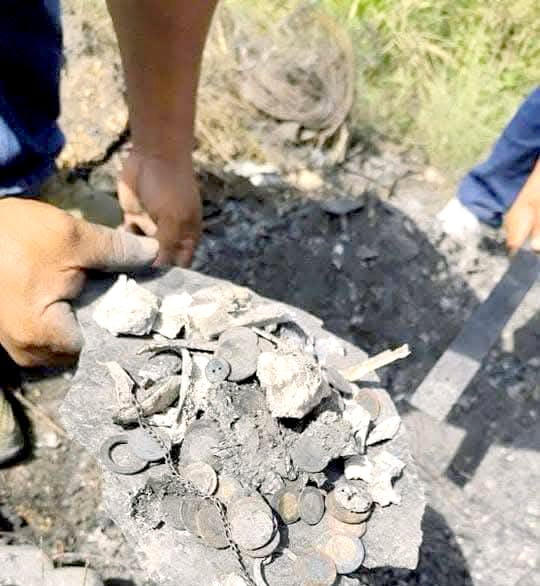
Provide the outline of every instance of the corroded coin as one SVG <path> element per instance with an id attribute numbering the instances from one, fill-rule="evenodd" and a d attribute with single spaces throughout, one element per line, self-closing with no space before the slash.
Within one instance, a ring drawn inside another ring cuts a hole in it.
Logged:
<path id="1" fill-rule="evenodd" d="M 217 474 L 209 464 L 201 461 L 189 464 L 183 471 L 184 478 L 192 483 L 200 493 L 201 495 L 208 496 L 213 494 L 216 490 L 218 482 Z"/>
<path id="2" fill-rule="evenodd" d="M 203 501 L 196 515 L 196 521 L 199 535 L 208 546 L 218 549 L 224 549 L 230 546 L 228 541 L 224 524 L 220 513 L 216 505 L 208 501 Z"/>
<path id="3" fill-rule="evenodd" d="M 228 517 L 233 538 L 238 545 L 245 549 L 257 549 L 267 545 L 274 535 L 275 527 L 271 510 L 267 504 L 259 497 L 244 497 L 232 502 L 228 509 Z"/>
<path id="4" fill-rule="evenodd" d="M 338 483 L 333 492 L 336 504 L 346 509 L 356 513 L 364 513 L 370 511 L 373 504 L 373 500 L 366 484 L 360 481 L 346 480 Z"/>
<path id="5" fill-rule="evenodd" d="M 260 351 L 258 343 L 258 336 L 250 329 L 246 327 L 236 327 L 223 332 L 219 338 L 218 343 L 218 347 L 215 353 L 215 358 L 221 358 L 228 362 L 230 366 L 230 373 L 227 380 L 238 382 L 247 379 L 255 373 L 257 368 L 257 362 Z"/>
<path id="6" fill-rule="evenodd" d="M 205 368 L 205 375 L 208 381 L 212 383 L 217 383 L 225 381 L 229 375 L 231 371 L 231 367 L 229 363 L 224 359 L 219 357 L 215 357 L 209 360 Z"/>
<path id="7" fill-rule="evenodd" d="M 299 494 L 296 490 L 286 487 L 284 487 L 277 492 L 272 499 L 272 503 L 274 508 L 282 520 L 286 524 L 290 524 L 298 521 L 300 517 L 299 504 Z"/>
<path id="8" fill-rule="evenodd" d="M 322 538 L 320 544 L 321 551 L 333 560 L 338 574 L 348 574 L 355 571 L 362 565 L 365 555 L 365 551 L 362 543 L 360 539 L 345 535 L 326 533 Z"/>
<path id="9" fill-rule="evenodd" d="M 170 494 L 163 497 L 160 508 L 163 519 L 166 523 L 179 530 L 184 530 L 186 528 L 181 515 L 181 509 L 183 500 L 182 496 Z"/>
<path id="10" fill-rule="evenodd" d="M 302 520 L 309 525 L 317 525 L 321 520 L 325 511 L 325 502 L 323 493 L 318 489 L 314 487 L 305 487 L 300 496 L 298 507 L 300 516 Z"/>
<path id="11" fill-rule="evenodd" d="M 374 389 L 370 388 L 367 388 L 356 391 L 353 396 L 354 401 L 364 408 L 370 414 L 372 421 L 376 420 L 380 413 L 381 409 L 381 405 L 380 401 L 378 397 L 378 392 Z"/>
<path id="12" fill-rule="evenodd" d="M 119 434 L 107 438 L 100 447 L 100 456 L 105 465 L 114 472 L 118 474 L 130 475 L 139 473 L 147 467 L 148 461 L 138 457 L 132 452 L 128 445 L 128 438 L 127 434 Z"/>
<path id="13" fill-rule="evenodd" d="M 159 442 L 146 431 L 140 427 L 126 432 L 128 436 L 128 445 L 131 450 L 136 456 L 149 462 L 155 462 L 164 458 L 167 450 L 162 447 Z M 162 439 L 164 445 L 166 446 L 168 441 L 162 432 L 154 431 L 152 432 Z"/>
<path id="14" fill-rule="evenodd" d="M 371 509 L 364 512 L 354 512 L 343 507 L 336 502 L 335 495 L 335 491 L 331 491 L 326 498 L 326 506 L 329 514 L 344 523 L 357 524 L 365 522 L 371 516 Z"/>
<path id="15" fill-rule="evenodd" d="M 327 517 L 327 525 L 330 532 L 337 534 L 347 535 L 351 537 L 360 538 L 364 536 L 366 532 L 367 528 L 367 522 L 361 522 L 356 524 L 346 523 L 339 520 L 332 515 L 328 514 Z"/>
<path id="16" fill-rule="evenodd" d="M 257 549 L 252 549 L 244 550 L 247 555 L 253 558 L 265 558 L 269 556 L 279 547 L 281 540 L 281 535 L 279 531 L 276 526 L 273 538 L 269 542 L 269 543 L 262 547 Z"/>
<path id="17" fill-rule="evenodd" d="M 296 569 L 298 574 L 301 578 L 301 582 L 303 586 L 332 586 L 335 582 L 337 578 L 337 573 L 335 564 L 331 558 L 322 552 L 313 552 L 300 557 L 296 561 Z"/>
<path id="18" fill-rule="evenodd" d="M 303 471 L 312 473 L 321 472 L 328 464 L 331 458 L 329 451 L 325 447 L 317 437 L 303 433 L 298 439 L 292 448 L 291 453 L 293 461 L 298 468 Z"/>
<path id="19" fill-rule="evenodd" d="M 197 514 L 204 500 L 198 497 L 187 496 L 183 498 L 181 506 L 181 518 L 186 529 L 195 536 L 199 536 L 197 521 Z"/>
<path id="20" fill-rule="evenodd" d="M 180 453 L 180 462 L 182 466 L 189 464 L 196 461 L 203 461 L 213 466 L 216 462 L 215 454 L 223 438 L 223 436 L 216 424 L 211 421 L 203 420 L 199 420 L 190 425 L 187 429 Z"/>
<path id="21" fill-rule="evenodd" d="M 234 477 L 227 475 L 219 475 L 216 496 L 220 501 L 227 505 L 234 499 L 245 495 L 245 490 L 239 481 Z"/>

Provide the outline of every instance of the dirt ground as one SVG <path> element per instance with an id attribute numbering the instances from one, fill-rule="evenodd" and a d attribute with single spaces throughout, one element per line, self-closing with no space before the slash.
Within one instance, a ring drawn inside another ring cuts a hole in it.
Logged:
<path id="1" fill-rule="evenodd" d="M 205 234 L 193 268 L 247 286 L 267 296 L 293 304 L 321 316 L 330 330 L 372 353 L 407 341 L 414 352 L 410 358 L 379 373 L 405 418 L 410 411 L 406 401 L 469 316 L 507 267 L 501 234 L 486 230 L 481 240 L 462 246 L 442 235 L 434 214 L 441 208 L 453 186 L 443 186 L 437 173 L 390 145 L 358 142 L 342 166 L 327 173 L 322 189 L 302 191 L 285 182 L 255 188 L 249 181 L 201 169 L 201 180 L 205 204 Z M 507 326 L 480 371 L 441 427 L 416 429 L 411 419 L 411 436 L 434 448 L 431 458 L 418 457 L 428 495 L 420 563 L 416 572 L 385 568 L 361 578 L 366 584 L 381 585 L 479 586 L 540 585 L 538 552 L 540 511 L 538 500 L 540 431 L 540 286 L 538 282 Z M 99 471 L 82 447 L 71 443 L 42 413 L 57 421 L 58 407 L 70 383 L 71 372 L 20 372 L 6 360 L 2 372 L 39 410 L 23 408 L 33 450 L 21 464 L 0 472 L 0 531 L 3 540 L 36 542 L 59 563 L 88 563 L 102 573 L 108 586 L 141 586 L 148 583 L 118 529 L 110 522 L 101 508 Z M 120 85 L 109 84 L 102 101 L 95 102 L 95 86 L 88 86 L 89 70 L 99 83 L 118 78 L 116 66 L 107 67 L 84 45 L 70 41 L 67 74 L 64 89 L 64 126 L 71 141 L 64 162 L 71 169 L 105 153 L 123 129 L 124 115 L 121 106 L 109 118 L 98 115 L 119 104 Z M 92 188 L 111 189 L 119 159 L 116 155 L 84 176 L 87 182 L 75 181 L 63 172 L 52 187 L 67 208 L 87 208 Z M 345 218 L 325 212 L 319 201 L 344 195 L 353 192 L 362 204 Z M 366 169 L 366 163 L 379 165 L 383 172 L 366 184 L 358 169 Z M 117 213 L 109 195 L 95 201 L 107 201 L 107 220 L 114 224 Z M 440 475 L 438 463 L 450 458 L 451 465 Z"/>

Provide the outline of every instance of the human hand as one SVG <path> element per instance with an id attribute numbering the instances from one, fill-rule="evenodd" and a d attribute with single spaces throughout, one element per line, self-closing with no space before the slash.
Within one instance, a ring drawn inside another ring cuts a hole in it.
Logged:
<path id="1" fill-rule="evenodd" d="M 160 247 L 157 265 L 179 265 L 185 267 L 189 266 L 200 238 L 202 218 L 202 207 L 198 187 L 195 179 L 190 156 L 183 161 L 171 161 L 133 151 L 125 162 L 118 184 L 118 195 L 120 204 L 124 212 L 124 224 L 127 230 L 155 237 L 159 241 Z"/>
<path id="2" fill-rule="evenodd" d="M 504 223 L 507 245 L 510 253 L 514 253 L 529 239 L 533 250 L 540 253 L 540 160 L 536 165 L 528 180 L 517 197 L 514 203 L 505 216 Z"/>
<path id="3" fill-rule="evenodd" d="M 0 199 L 0 344 L 20 366 L 33 366 L 66 362 L 79 352 L 82 346 L 82 336 L 69 302 L 79 295 L 85 282 L 85 269 L 110 270 L 126 270 L 149 265 L 155 260 L 158 252 L 157 240 L 133 235 L 77 219 L 51 205 L 27 199 L 9 197 Z"/>

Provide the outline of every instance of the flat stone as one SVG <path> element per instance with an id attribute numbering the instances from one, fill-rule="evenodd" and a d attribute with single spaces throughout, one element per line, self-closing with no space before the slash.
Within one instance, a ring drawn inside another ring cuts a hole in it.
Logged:
<path id="1" fill-rule="evenodd" d="M 299 504 L 299 512 L 302 520 L 309 525 L 317 525 L 323 517 L 325 510 L 325 502 L 324 495 L 321 490 L 313 487 L 305 487 L 300 495 Z"/>
<path id="2" fill-rule="evenodd" d="M 131 496 L 143 487 L 153 468 L 131 477 L 112 474 L 101 466 L 103 495 L 105 510 L 119 526 L 150 578 L 159 586 L 198 586 L 202 583 L 218 582 L 229 573 L 241 573 L 231 549 L 217 550 L 205 546 L 201 540 L 195 539 L 186 531 L 180 531 L 165 522 L 158 532 L 132 515 Z M 94 322 L 92 314 L 101 297 L 111 284 L 113 279 L 101 278 L 97 280 L 90 279 L 81 298 L 75 305 L 85 340 L 75 378 L 60 410 L 63 424 L 68 433 L 92 454 L 97 455 L 101 444 L 114 430 L 111 421 L 116 401 L 111 380 L 101 362 L 116 361 L 130 373 L 138 373 L 142 358 L 138 353 L 149 341 L 135 337 L 115 337 Z M 369 520 L 369 528 L 363 539 L 366 549 L 365 568 L 388 566 L 414 569 L 418 559 L 418 547 L 422 539 L 421 521 L 424 504 L 422 486 L 408 448 L 404 426 L 385 447 L 406 464 L 403 475 L 394 483 L 402 498 L 401 507 L 376 507 Z M 185 291 L 192 295 L 219 282 L 199 273 L 175 268 L 167 271 L 156 271 L 141 279 L 141 284 L 159 298 Z M 292 316 L 312 338 L 328 336 L 322 329 L 320 320 L 296 308 L 278 304 L 283 315 Z M 271 586 L 306 586 L 281 569 L 278 558 L 263 569 Z M 396 414 L 389 395 L 381 389 L 385 404 L 384 418 Z M 347 357 L 366 356 L 359 349 L 343 341 Z M 199 449 L 207 455 L 195 454 L 195 460 L 205 460 L 213 451 L 208 446 Z M 198 452 L 194 433 L 192 445 L 187 451 L 183 444 L 180 452 Z M 287 527 L 293 529 L 300 525 L 319 532 L 319 526 L 309 527 L 301 521 Z M 253 304 L 273 305 L 253 294 Z M 216 445 L 221 439 L 215 438 L 207 443 Z M 181 456 L 180 472 L 184 465 Z M 369 449 L 379 450 L 379 445 Z M 225 329 L 231 326 L 227 321 Z"/>
<path id="3" fill-rule="evenodd" d="M 140 336 L 150 333 L 159 310 L 159 298 L 136 283 L 134 279 L 130 279 L 125 275 L 120 275 L 115 284 L 111 287 L 100 301 L 94 312 L 93 317 L 97 324 L 114 335 L 125 334 Z"/>

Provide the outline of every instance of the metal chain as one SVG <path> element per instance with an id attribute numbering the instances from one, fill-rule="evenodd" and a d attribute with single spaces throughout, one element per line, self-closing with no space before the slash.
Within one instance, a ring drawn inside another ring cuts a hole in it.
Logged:
<path id="1" fill-rule="evenodd" d="M 133 389 L 131 395 L 132 399 L 132 403 L 136 410 L 138 422 L 141 428 L 147 432 L 158 444 L 163 449 L 165 462 L 173 476 L 180 481 L 181 486 L 185 493 L 195 496 L 212 503 L 217 508 L 224 527 L 226 537 L 244 576 L 250 586 L 258 586 L 251 577 L 246 567 L 242 554 L 238 545 L 233 538 L 230 524 L 226 512 L 226 508 L 224 504 L 218 497 L 201 493 L 195 485 L 189 480 L 183 477 L 174 464 L 171 453 L 172 449 L 172 444 L 167 445 L 163 439 L 157 434 L 147 422 L 141 405 Z"/>

